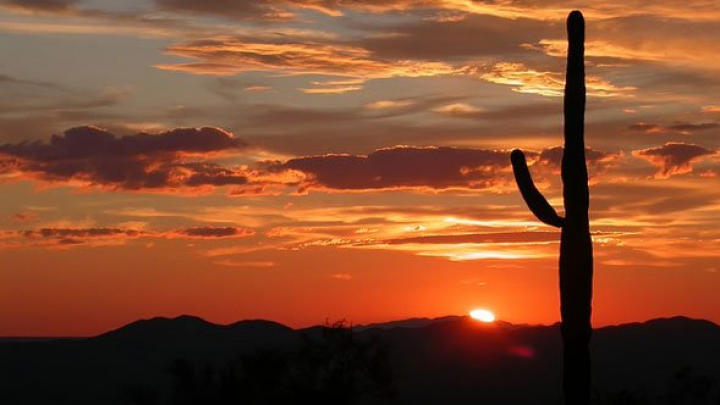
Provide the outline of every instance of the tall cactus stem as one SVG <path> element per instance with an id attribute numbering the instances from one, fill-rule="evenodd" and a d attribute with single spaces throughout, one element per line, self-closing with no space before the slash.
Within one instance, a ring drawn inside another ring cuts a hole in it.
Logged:
<path id="1" fill-rule="evenodd" d="M 590 340 L 592 332 L 591 319 L 592 303 L 593 254 L 589 222 L 589 191 L 584 139 L 584 117 L 586 102 L 584 55 L 585 26 L 582 14 L 578 11 L 572 11 L 567 19 L 568 47 L 566 82 L 564 97 L 564 149 L 561 166 L 565 218 L 560 217 L 533 184 L 523 153 L 518 150 L 512 152 L 511 159 L 517 184 L 526 203 L 539 220 L 549 225 L 562 228 L 561 235 L 559 270 L 561 310 L 561 330 L 563 341 L 563 391 L 566 405 L 586 405 L 590 403 L 591 380 Z"/>

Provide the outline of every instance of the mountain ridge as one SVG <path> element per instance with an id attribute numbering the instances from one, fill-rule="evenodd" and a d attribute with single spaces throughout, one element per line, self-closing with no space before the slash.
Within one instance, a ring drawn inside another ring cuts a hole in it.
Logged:
<path id="1" fill-rule="evenodd" d="M 78 339 L 49 339 L 0 342 L 0 391 L 9 403 L 38 404 L 58 403 L 127 405 L 119 395 L 124 385 L 141 383 L 161 387 L 171 386 L 167 369 L 174 360 L 182 358 L 194 364 L 219 366 L 239 357 L 259 352 L 295 350 L 307 342 L 323 338 L 323 326 L 294 329 L 273 321 L 247 320 L 224 325 L 214 324 L 197 317 L 185 315 L 173 318 L 159 317 L 136 321 L 94 337 Z M 516 404 L 559 403 L 560 394 L 561 340 L 558 325 L 516 325 L 504 322 L 482 323 L 466 316 L 421 318 L 358 326 L 354 334 L 359 340 L 376 339 L 388 347 L 393 371 L 396 375 L 400 404 L 474 403 L 497 404 Z M 596 328 L 592 344 L 594 373 L 598 391 L 640 390 L 654 396 L 660 396 L 673 375 L 685 367 L 720 382 L 720 326 L 710 321 L 681 316 Z"/>
<path id="2" fill-rule="evenodd" d="M 129 328 L 134 328 L 140 324 L 161 323 L 167 324 L 195 322 L 211 328 L 229 328 L 265 325 L 295 331 L 309 330 L 314 328 L 328 326 L 321 324 L 313 325 L 308 327 L 294 328 L 275 321 L 260 318 L 254 319 L 245 319 L 225 324 L 211 322 L 194 315 L 183 314 L 175 317 L 165 317 L 161 316 L 138 320 L 93 337 L 105 336 Z M 352 329 L 358 331 L 364 331 L 374 329 L 412 328 L 419 328 L 440 323 L 465 320 L 482 324 L 482 322 L 473 320 L 467 315 L 448 315 L 434 318 L 424 317 L 413 317 L 404 319 L 365 324 L 351 325 Z M 709 320 L 680 315 L 653 318 L 643 321 L 629 322 L 603 326 L 593 329 L 597 330 L 656 325 L 664 322 L 683 323 L 703 323 L 710 327 L 720 328 L 720 325 Z M 559 327 L 560 323 L 546 324 L 516 324 L 500 320 L 496 320 L 490 324 L 513 328 L 554 328 Z M 30 339 L 52 339 L 52 337 L 44 338 L 26 337 Z M 22 337 L 9 337 L 13 339 Z"/>

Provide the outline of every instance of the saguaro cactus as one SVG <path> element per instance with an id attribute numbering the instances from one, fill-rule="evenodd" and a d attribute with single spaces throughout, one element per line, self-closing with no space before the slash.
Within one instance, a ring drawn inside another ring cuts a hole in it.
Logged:
<path id="1" fill-rule="evenodd" d="M 589 227 L 589 191 L 584 139 L 584 116 L 586 100 L 584 61 L 584 41 L 585 31 L 583 15 L 578 11 L 572 11 L 567 20 L 568 42 L 567 68 L 564 101 L 564 151 L 561 165 L 565 218 L 560 217 L 534 185 L 528 169 L 524 154 L 519 150 L 513 150 L 511 158 L 517 184 L 526 203 L 539 220 L 549 225 L 561 228 L 561 237 L 559 270 L 563 348 L 563 387 L 566 405 L 584 405 L 589 403 L 591 378 L 589 344 L 592 331 L 591 322 L 593 265 L 592 242 Z"/>

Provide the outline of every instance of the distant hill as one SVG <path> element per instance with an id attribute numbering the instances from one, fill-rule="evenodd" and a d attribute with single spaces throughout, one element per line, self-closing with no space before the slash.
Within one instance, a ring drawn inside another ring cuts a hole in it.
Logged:
<path id="1" fill-rule="evenodd" d="M 173 319 L 160 318 L 138 321 L 99 336 L 85 339 L 27 340 L 0 341 L 0 404 L 56 404 L 130 404 L 120 396 L 124 387 L 141 384 L 167 391 L 171 382 L 167 370 L 174 359 L 183 358 L 205 364 L 221 364 L 240 354 L 265 349 L 293 348 L 302 343 L 305 338 L 321 331 L 319 327 L 295 330 L 277 323 L 262 320 L 244 321 L 229 325 L 217 325 L 195 317 L 184 316 Z M 435 319 L 417 319 L 356 327 L 355 332 L 359 338 L 372 336 L 389 345 L 392 366 L 397 376 L 398 404 L 541 404 L 560 403 L 561 347 L 558 325 L 548 326 L 513 325 L 506 323 L 483 324 L 466 317 L 446 317 Z M 708 321 L 678 317 L 595 329 L 593 339 L 594 377 L 597 391 L 606 394 L 624 392 L 659 400 L 680 383 L 672 379 L 680 372 L 720 382 L 720 327 Z M 694 389 L 690 380 L 687 390 Z"/>

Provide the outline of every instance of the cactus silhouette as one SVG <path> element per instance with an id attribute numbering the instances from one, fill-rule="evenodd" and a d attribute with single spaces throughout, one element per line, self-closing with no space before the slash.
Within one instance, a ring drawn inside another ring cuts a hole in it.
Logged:
<path id="1" fill-rule="evenodd" d="M 584 43 L 585 29 L 583 15 L 578 11 L 572 11 L 567 18 L 568 44 L 567 68 L 564 98 L 564 150 L 561 165 L 565 218 L 559 216 L 534 185 L 523 152 L 515 149 L 510 156 L 517 184 L 526 203 L 539 220 L 549 225 L 561 228 L 561 238 L 559 268 L 563 348 L 563 389 L 566 405 L 584 405 L 590 403 L 590 387 L 591 381 L 589 345 L 592 331 L 591 322 L 593 265 L 592 243 L 589 226 L 589 191 L 584 139 L 584 116 L 586 100 L 584 61 Z"/>

